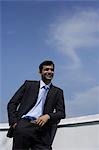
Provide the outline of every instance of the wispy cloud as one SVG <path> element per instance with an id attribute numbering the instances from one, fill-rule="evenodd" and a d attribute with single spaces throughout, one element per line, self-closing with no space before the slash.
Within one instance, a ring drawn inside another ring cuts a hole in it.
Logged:
<path id="1" fill-rule="evenodd" d="M 72 15 L 68 16 L 69 15 L 59 17 L 59 19 L 50 24 L 49 37 L 49 43 L 57 50 L 65 55 L 67 59 L 66 63 L 70 65 L 63 64 L 65 65 L 61 66 L 58 66 L 61 71 L 58 81 L 59 82 L 64 84 L 61 84 L 65 87 L 66 91 L 66 95 L 65 99 L 69 99 L 66 102 L 66 106 L 67 116 L 79 116 L 89 114 L 99 113 L 99 87 L 97 81 L 97 74 L 96 76 L 97 70 L 98 62 L 93 64 L 93 61 L 89 63 L 89 60 L 96 60 L 96 56 L 98 55 L 99 47 L 99 10 L 95 9 L 90 9 L 88 8 L 87 10 L 83 9 L 79 9 L 77 8 Z M 87 57 L 89 55 L 91 59 L 87 60 Z M 87 51 L 83 53 L 82 51 L 85 50 Z M 82 55 L 80 54 L 83 54 L 87 55 L 87 56 Z M 92 69 L 93 70 L 95 71 L 91 73 Z M 93 56 L 94 52 L 96 52 L 95 55 L 94 54 Z M 91 65 L 92 67 L 89 66 Z"/>
<path id="2" fill-rule="evenodd" d="M 98 114 L 99 112 L 99 86 L 94 86 L 96 87 L 91 88 L 84 92 L 78 93 L 75 94 L 73 100 L 69 101 L 68 106 L 69 109 L 67 110 L 70 112 L 68 112 L 70 116 L 73 116 L 73 114 L 76 114 L 80 116 L 81 114 L 86 115 L 84 114 L 88 114 L 88 112 L 93 114 L 97 112 Z"/>
<path id="3" fill-rule="evenodd" d="M 56 46 L 57 49 L 61 52 L 65 54 L 69 59 L 71 65 L 69 67 L 71 68 L 72 65 L 72 68 L 79 68 L 81 64 L 81 60 L 78 54 L 77 55 L 77 51 L 83 49 L 83 48 L 87 48 L 89 50 L 93 48 L 94 51 L 94 48 L 99 47 L 99 10 L 90 10 L 90 9 L 88 10 L 78 11 L 78 10 L 68 19 L 66 19 L 66 17 L 61 18 L 61 21 L 59 21 L 60 19 L 57 21 L 56 21 L 50 25 L 50 41 L 52 45 Z"/>

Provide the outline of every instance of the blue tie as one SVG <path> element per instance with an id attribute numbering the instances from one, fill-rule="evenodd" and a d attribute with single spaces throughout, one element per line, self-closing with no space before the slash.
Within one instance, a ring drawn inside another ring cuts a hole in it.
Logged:
<path id="1" fill-rule="evenodd" d="M 47 95 L 48 87 L 44 86 L 40 89 L 44 89 L 43 90 L 41 94 L 41 98 L 40 99 L 36 105 L 36 106 L 39 105 L 39 104 L 42 100 L 42 108 L 43 106 Z"/>
<path id="2" fill-rule="evenodd" d="M 43 112 L 44 105 L 48 91 L 49 87 L 48 86 L 44 86 L 40 89 L 41 91 L 40 92 L 40 96 L 39 94 L 38 99 L 34 107 L 29 111 L 25 117 L 26 118 L 30 119 L 31 120 L 35 120 L 35 118 L 40 117 L 38 116 L 42 115 L 42 110 Z M 32 117 L 33 116 L 35 117 Z"/>

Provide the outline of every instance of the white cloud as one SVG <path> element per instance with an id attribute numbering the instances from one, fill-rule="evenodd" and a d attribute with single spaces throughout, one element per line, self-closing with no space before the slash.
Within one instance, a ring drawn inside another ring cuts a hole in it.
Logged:
<path id="1" fill-rule="evenodd" d="M 68 16 L 71 14 L 66 14 L 67 16 L 60 19 L 56 21 L 56 19 L 50 26 L 48 43 L 52 46 L 57 50 L 64 54 L 66 57 L 66 64 L 63 64 L 63 66 L 58 66 L 61 73 L 60 72 L 59 78 L 57 82 L 60 82 L 64 88 L 64 91 L 66 91 L 67 100 L 66 103 L 67 116 L 75 116 L 86 115 L 90 114 L 99 113 L 99 86 L 96 86 L 97 82 L 97 76 L 95 70 L 97 70 L 97 63 L 96 65 L 88 62 L 89 60 L 94 59 L 96 60 L 95 56 L 99 53 L 93 55 L 93 52 L 97 50 L 99 51 L 99 10 L 91 9 L 84 10 L 80 10 L 76 9 L 74 14 L 71 15 L 73 16 Z M 81 56 L 83 50 L 87 50 L 86 54 L 87 54 L 86 58 Z M 90 56 L 90 58 L 87 62 L 87 56 Z M 81 68 L 82 65 L 87 65 L 82 67 Z M 92 64 L 91 68 L 90 64 Z"/>
<path id="2" fill-rule="evenodd" d="M 70 101 L 69 100 L 68 107 L 68 112 L 70 116 L 74 116 L 76 113 L 76 115 L 80 115 L 89 114 L 87 113 L 92 114 L 97 112 L 98 114 L 99 112 L 99 86 L 98 86 L 91 88 L 87 90 L 86 91 L 81 93 L 77 93 L 74 95 L 74 99 Z"/>
<path id="3" fill-rule="evenodd" d="M 90 10 L 84 11 L 84 10 L 82 11 L 77 11 L 68 19 L 65 18 L 65 17 L 59 21 L 55 21 L 52 25 L 51 23 L 50 30 L 50 38 L 49 40 L 51 43 L 53 45 L 61 52 L 63 53 L 69 58 L 70 62 L 71 63 L 73 68 L 79 68 L 81 64 L 81 60 L 77 53 L 77 50 L 81 50 L 81 48 L 86 48 L 89 50 L 93 48 L 93 51 L 95 47 L 99 47 L 99 11 L 94 10 Z"/>

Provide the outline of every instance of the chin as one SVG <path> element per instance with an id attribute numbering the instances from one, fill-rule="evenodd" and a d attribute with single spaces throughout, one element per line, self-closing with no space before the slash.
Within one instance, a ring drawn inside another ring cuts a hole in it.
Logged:
<path id="1" fill-rule="evenodd" d="M 46 80 L 52 80 L 52 78 L 46 78 Z"/>
<path id="2" fill-rule="evenodd" d="M 46 80 L 52 80 L 52 76 L 51 78 L 47 77 Z"/>

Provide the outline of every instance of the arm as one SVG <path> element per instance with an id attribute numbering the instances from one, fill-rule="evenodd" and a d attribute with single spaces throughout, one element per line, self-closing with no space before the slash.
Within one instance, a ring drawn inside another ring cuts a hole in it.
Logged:
<path id="1" fill-rule="evenodd" d="M 17 111 L 18 107 L 21 102 L 25 89 L 25 87 L 26 81 L 18 90 L 14 95 L 9 102 L 7 106 L 8 114 L 9 124 L 12 125 L 16 123 L 17 121 Z"/>
<path id="2" fill-rule="evenodd" d="M 59 122 L 60 120 L 65 118 L 66 117 L 65 110 L 65 104 L 64 99 L 63 90 L 60 90 L 60 88 L 57 92 L 56 99 L 55 97 L 56 101 L 55 108 L 55 112 L 47 114 L 50 116 L 50 121 L 53 122 Z"/>
<path id="3" fill-rule="evenodd" d="M 53 102 L 56 101 L 55 105 L 54 103 L 55 107 L 55 112 L 49 113 L 47 113 L 39 117 L 35 122 L 36 123 L 41 126 L 42 126 L 48 122 L 48 121 L 53 124 L 54 122 L 55 124 L 59 123 L 60 119 L 65 118 L 65 107 L 64 100 L 63 91 L 62 90 L 58 90 L 56 95 L 55 98 L 54 100 L 53 98 Z"/>

